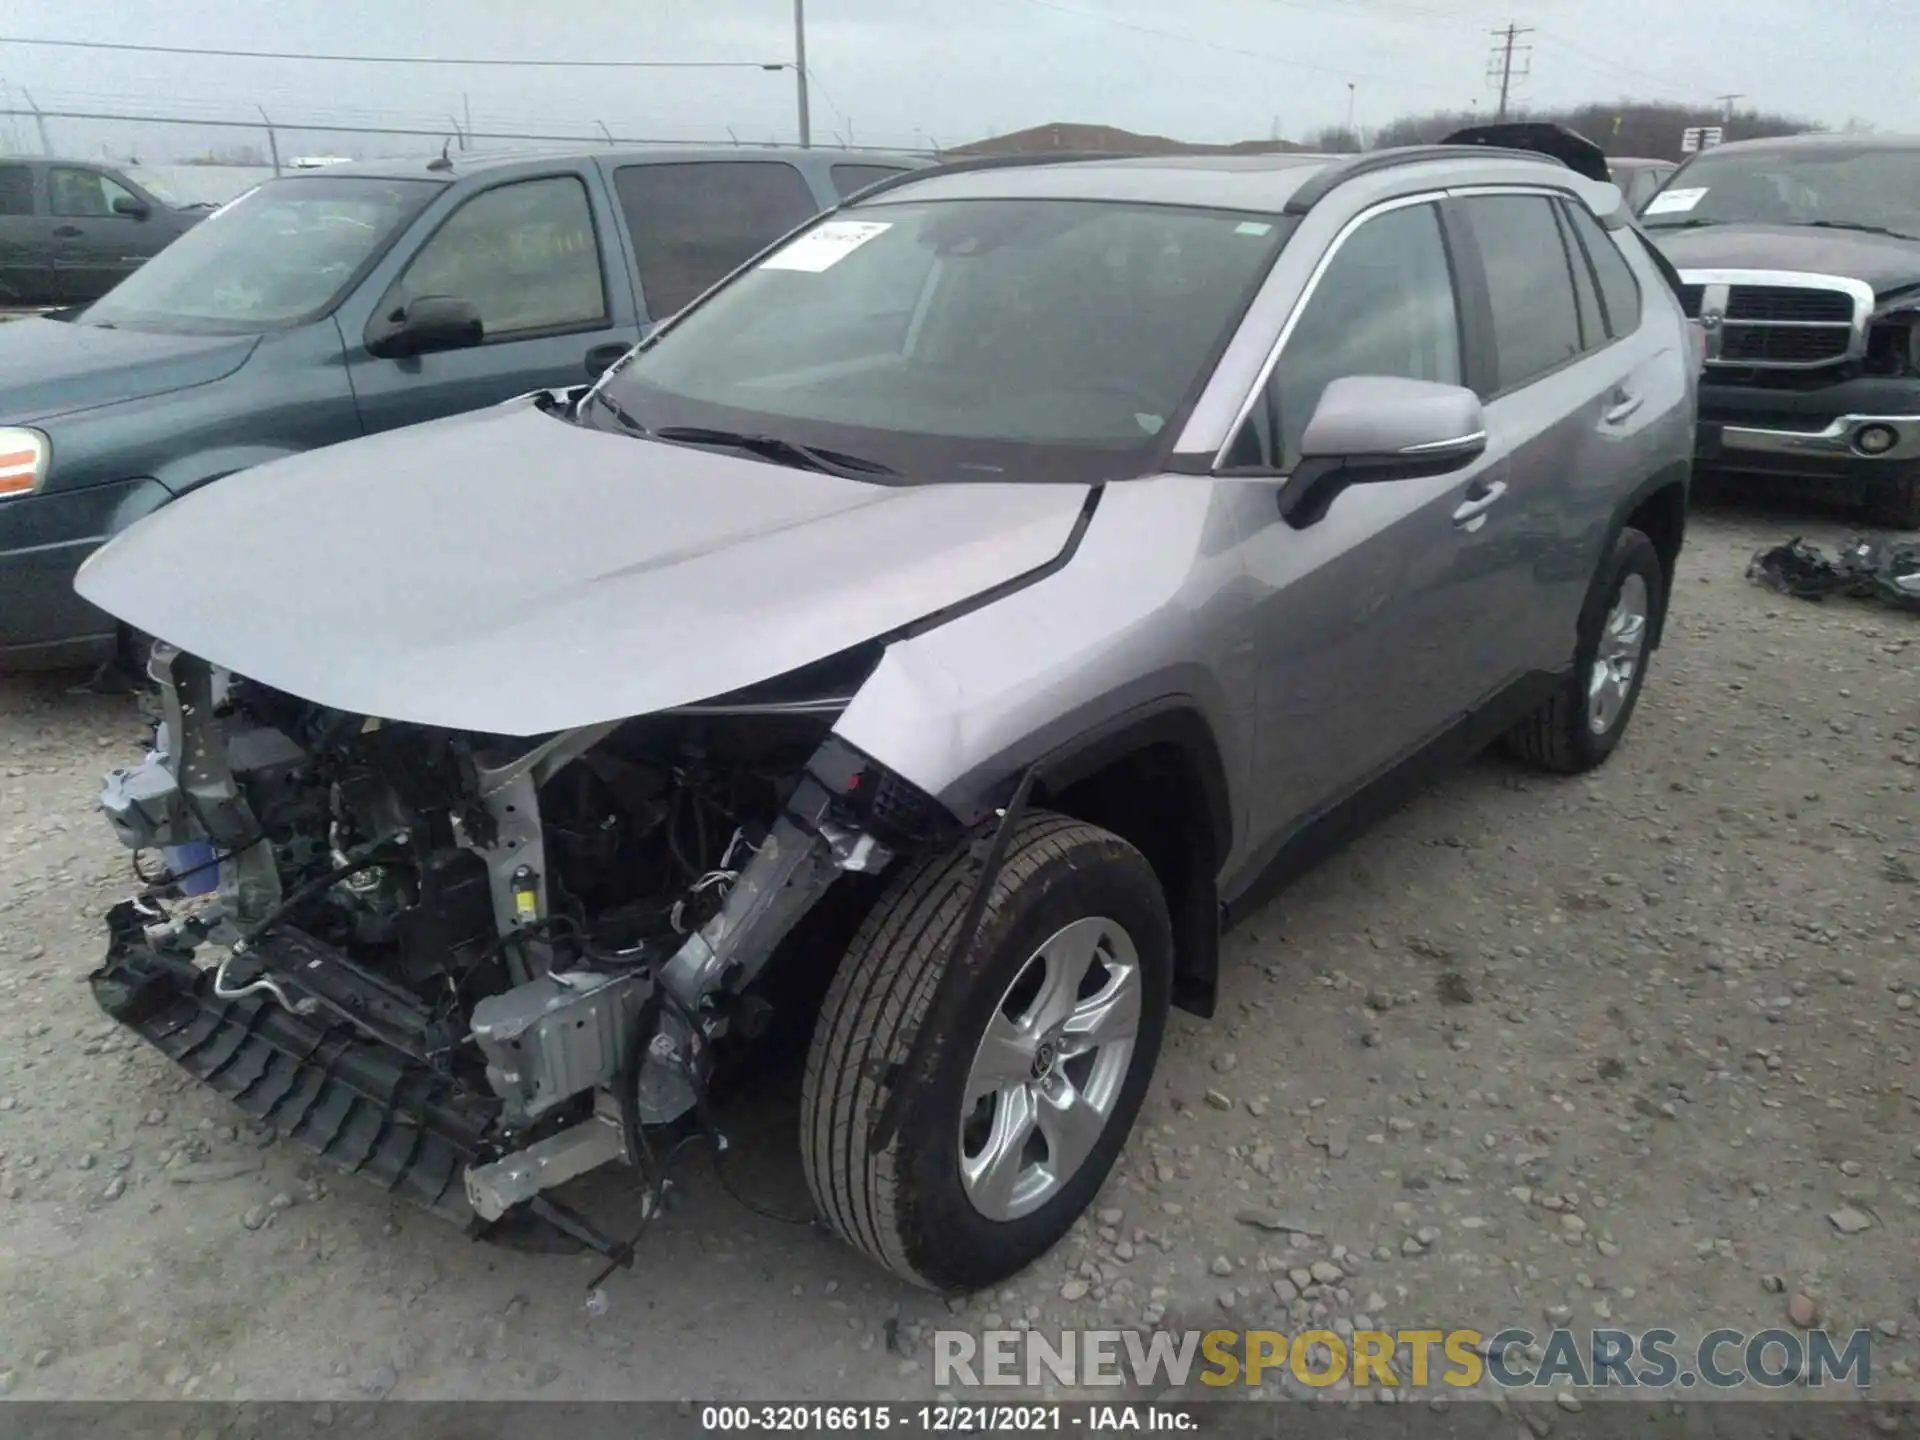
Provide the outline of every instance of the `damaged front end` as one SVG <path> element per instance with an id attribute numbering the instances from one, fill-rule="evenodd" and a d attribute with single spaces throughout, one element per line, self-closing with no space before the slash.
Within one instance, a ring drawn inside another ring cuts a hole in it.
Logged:
<path id="1" fill-rule="evenodd" d="M 830 728 L 872 660 L 853 654 L 814 667 L 803 684 L 525 740 L 379 720 L 305 702 L 159 645 L 150 668 L 161 698 L 154 749 L 140 765 L 108 776 L 101 805 L 126 846 L 167 856 L 176 869 L 110 912 L 108 958 L 90 979 L 100 1005 L 247 1113 L 341 1165 L 477 1233 L 530 1210 L 595 1244 L 599 1233 L 544 1196 L 555 1185 L 617 1159 L 647 1171 L 647 1129 L 700 1118 L 718 1052 L 761 1027 L 767 1005 L 757 982 L 797 923 L 846 872 L 879 872 L 900 850 L 941 840 L 955 824 L 942 808 L 836 738 Z"/>

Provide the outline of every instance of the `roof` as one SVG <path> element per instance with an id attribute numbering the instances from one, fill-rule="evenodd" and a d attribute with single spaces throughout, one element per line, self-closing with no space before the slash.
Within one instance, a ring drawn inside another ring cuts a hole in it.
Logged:
<path id="1" fill-rule="evenodd" d="M 832 163 L 915 166 L 926 164 L 925 158 L 902 152 L 814 147 L 688 146 L 605 146 L 582 141 L 579 145 L 535 147 L 480 151 L 449 151 L 443 168 L 438 154 L 348 162 L 288 172 L 288 178 L 335 178 L 346 176 L 386 179 L 450 179 L 534 162 L 599 158 L 621 163 L 654 163 L 770 160 L 789 161 L 808 155 Z"/>
<path id="2" fill-rule="evenodd" d="M 1401 168 L 1447 165 L 1474 172 L 1496 167 L 1512 174 L 1545 168 L 1572 190 L 1585 195 L 1592 187 L 1554 159 L 1482 147 L 1455 146 L 1334 155 L 1300 152 L 1250 155 L 1208 154 L 1084 157 L 1052 160 L 1040 155 L 1025 163 L 1015 156 L 943 169 L 889 183 L 886 189 L 860 203 L 887 203 L 902 199 L 1031 198 L 1131 201 L 1269 213 L 1283 211 L 1299 193 L 1302 206 L 1309 205 L 1325 187 L 1342 183 L 1346 172 L 1375 174 Z"/>
<path id="3" fill-rule="evenodd" d="M 1830 132 L 1726 142 L 1691 158 L 1696 159 L 1730 150 L 1751 154 L 1768 153 L 1791 154 L 1799 153 L 1902 152 L 1920 151 L 1920 135 L 1837 133 Z"/>

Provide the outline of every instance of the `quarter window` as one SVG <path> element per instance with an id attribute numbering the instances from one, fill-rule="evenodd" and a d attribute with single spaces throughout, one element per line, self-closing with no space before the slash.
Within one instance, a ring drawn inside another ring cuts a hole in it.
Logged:
<path id="1" fill-rule="evenodd" d="M 1526 385 L 1578 356 L 1582 351 L 1576 296 L 1568 258 L 1549 197 L 1516 194 L 1467 198 L 1461 204 L 1483 261 L 1490 299 L 1496 355 L 1495 393 L 1504 393 Z"/>
<path id="2" fill-rule="evenodd" d="M 1333 380 L 1353 376 L 1384 376 L 1460 384 L 1462 372 L 1458 313 L 1447 253 L 1435 207 L 1423 204 L 1390 211 L 1365 222 L 1342 242 L 1299 314 L 1273 372 L 1226 457 L 1230 468 L 1289 470 L 1298 462 L 1301 437 L 1325 389 Z"/>
<path id="3" fill-rule="evenodd" d="M 1641 296 L 1638 281 L 1615 241 L 1582 204 L 1567 204 L 1564 210 L 1598 280 L 1600 298 L 1604 308 L 1609 334 L 1616 339 L 1637 331 L 1641 320 Z"/>
<path id="4" fill-rule="evenodd" d="M 382 303 L 383 314 L 399 309 L 416 298 L 430 295 L 463 298 L 478 307 L 487 339 L 518 333 L 598 326 L 607 320 L 601 261 L 586 189 L 577 176 L 556 176 L 501 185 L 470 198 L 435 232 Z"/>
<path id="5" fill-rule="evenodd" d="M 630 165 L 615 170 L 615 187 L 632 235 L 648 309 L 655 320 L 675 314 L 712 285 L 778 238 L 808 219 L 819 207 L 798 168 L 781 161 L 724 161 Z"/>

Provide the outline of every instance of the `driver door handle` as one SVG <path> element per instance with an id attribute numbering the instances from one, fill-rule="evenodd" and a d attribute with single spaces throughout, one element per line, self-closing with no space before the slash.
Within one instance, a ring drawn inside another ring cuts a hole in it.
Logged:
<path id="1" fill-rule="evenodd" d="M 81 227 L 73 225 L 61 225 L 54 228 L 53 235 L 60 237 L 77 237 L 84 233 Z"/>
<path id="2" fill-rule="evenodd" d="M 1467 497 L 1452 513 L 1452 521 L 1456 528 L 1471 532 L 1478 530 L 1485 522 L 1487 512 L 1504 496 L 1508 489 L 1507 482 L 1498 480 L 1484 483 L 1476 481 L 1468 490 Z"/>

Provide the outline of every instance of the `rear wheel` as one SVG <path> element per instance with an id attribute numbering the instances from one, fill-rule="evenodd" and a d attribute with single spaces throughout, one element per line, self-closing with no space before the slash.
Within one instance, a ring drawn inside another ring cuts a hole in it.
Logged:
<path id="1" fill-rule="evenodd" d="M 1595 576 L 1579 624 L 1572 670 L 1552 697 L 1505 736 L 1503 747 L 1517 758 L 1559 773 L 1580 773 L 1602 764 L 1618 745 L 1634 712 L 1667 594 L 1666 579 L 1658 550 L 1642 531 L 1624 528 Z"/>
<path id="2" fill-rule="evenodd" d="M 1909 530 L 1920 529 L 1920 470 L 1897 478 L 1868 484 L 1862 502 L 1863 516 L 1869 524 L 1892 529 Z"/>
<path id="3" fill-rule="evenodd" d="M 1138 851 L 1109 831 L 1038 811 L 1016 828 L 974 944 L 956 961 L 971 972 L 940 1041 L 939 1064 L 926 1083 L 901 1072 L 948 960 L 948 950 L 966 908 L 975 867 L 964 852 L 927 859 L 900 875 L 869 915 L 835 975 L 810 1048 L 802 1097 L 803 1159 L 819 1210 L 843 1238 L 904 1278 L 936 1290 L 966 1290 L 993 1283 L 1023 1268 L 1055 1244 L 1097 1194 L 1130 1131 L 1155 1065 L 1170 1001 L 1173 944 L 1167 909 L 1153 871 Z M 898 1130 L 884 1149 L 870 1154 L 867 1140 L 891 1086 L 909 1085 Z"/>

